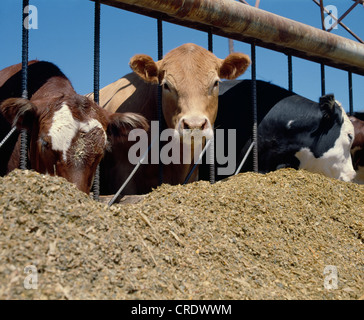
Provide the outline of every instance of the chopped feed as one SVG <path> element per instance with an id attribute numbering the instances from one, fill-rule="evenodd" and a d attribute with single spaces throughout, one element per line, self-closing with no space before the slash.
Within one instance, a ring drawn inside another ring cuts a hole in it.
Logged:
<path id="1" fill-rule="evenodd" d="M 116 204 L 108 208 L 106 204 L 96 202 L 62 178 L 43 175 L 30 171 L 17 170 L 0 179 L 0 299 L 364 299 L 364 186 L 330 179 L 318 174 L 288 169 L 283 169 L 269 174 L 244 173 L 212 185 L 203 181 L 182 186 L 163 185 L 144 197 L 142 201 L 132 204 Z"/>

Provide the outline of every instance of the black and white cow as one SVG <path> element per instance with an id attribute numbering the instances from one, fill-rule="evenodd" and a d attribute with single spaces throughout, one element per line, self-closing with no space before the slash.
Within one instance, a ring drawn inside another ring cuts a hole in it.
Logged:
<path id="1" fill-rule="evenodd" d="M 289 167 L 321 173 L 327 176 L 345 181 L 351 181 L 355 175 L 351 160 L 350 151 L 354 136 L 354 128 L 341 105 L 335 100 L 333 95 L 322 96 L 319 103 L 312 101 L 287 90 L 263 81 L 257 81 L 258 162 L 259 172 L 266 173 L 280 168 Z M 237 166 L 251 143 L 253 121 L 252 116 L 252 99 L 251 80 L 224 81 L 220 85 L 219 107 L 215 127 L 219 129 L 236 129 Z M 240 172 L 252 170 L 252 162 L 251 156 Z M 200 170 L 200 178 L 205 179 L 207 170 L 205 164 Z M 227 177 L 217 175 L 217 180 Z M 229 138 L 226 134 L 225 140 Z"/>
<path id="2" fill-rule="evenodd" d="M 336 101 L 333 95 L 321 96 L 319 104 L 298 95 L 293 95 L 282 100 L 274 106 L 259 125 L 258 145 L 259 155 L 259 168 L 263 173 L 284 167 L 291 167 L 321 173 L 327 176 L 345 181 L 350 181 L 356 176 L 352 165 L 350 151 L 354 136 L 354 128 L 341 105 Z"/>

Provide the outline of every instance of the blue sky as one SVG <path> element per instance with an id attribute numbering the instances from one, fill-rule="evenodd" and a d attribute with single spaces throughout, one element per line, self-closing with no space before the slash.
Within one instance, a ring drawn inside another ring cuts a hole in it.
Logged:
<path id="1" fill-rule="evenodd" d="M 38 8 L 38 29 L 30 31 L 30 40 L 29 59 L 47 60 L 56 64 L 69 78 L 78 93 L 85 94 L 93 90 L 93 25 L 94 3 L 88 0 L 30 0 L 30 4 Z M 103 87 L 130 72 L 128 64 L 130 58 L 137 53 L 145 53 L 157 60 L 157 20 L 107 6 L 101 4 L 101 64 L 100 85 Z M 2 45 L 0 51 L 0 69 L 21 61 L 21 22 L 22 0 L 1 0 L 0 11 L 0 37 Z M 260 0 L 260 8 L 288 18 L 321 28 L 319 7 L 311 0 Z M 284 87 L 288 87 L 287 60 L 284 54 L 257 47 L 257 78 L 268 81 Z M 293 57 L 293 87 L 295 92 L 317 101 L 321 91 L 319 64 Z M 207 48 L 207 37 L 206 33 L 163 22 L 164 38 L 164 53 L 186 42 L 193 42 Z M 326 93 L 332 92 L 348 111 L 349 105 L 347 72 L 328 67 L 326 67 Z M 362 23 L 364 16 L 364 6 L 358 6 L 342 21 L 360 37 L 364 40 L 364 30 Z M 353 74 L 354 110 L 364 110 L 364 77 Z M 213 36 L 214 52 L 220 59 L 228 56 L 228 40 L 218 36 Z M 349 0 L 325 0 L 323 4 L 336 6 L 340 16 L 354 3 Z M 250 54 L 250 45 L 234 41 L 235 50 Z M 352 39 L 352 36 L 340 26 L 333 33 Z M 240 78 L 251 78 L 250 69 Z M 254 4 L 256 0 L 248 0 L 249 4 Z"/>

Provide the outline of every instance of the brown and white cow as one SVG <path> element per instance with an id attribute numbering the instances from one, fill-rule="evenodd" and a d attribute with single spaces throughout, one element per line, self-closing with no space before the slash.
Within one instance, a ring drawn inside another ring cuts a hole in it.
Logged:
<path id="1" fill-rule="evenodd" d="M 81 190 L 88 193 L 91 187 L 95 171 L 109 144 L 109 139 L 115 140 L 126 141 L 130 130 L 137 128 L 149 129 L 145 118 L 134 113 L 111 114 L 86 97 L 77 94 L 67 78 L 58 67 L 51 63 L 42 61 L 30 61 L 28 69 L 28 99 L 19 98 L 21 85 L 21 64 L 10 66 L 0 72 L 0 104 L 1 140 L 12 125 L 20 129 L 26 129 L 28 133 L 28 155 L 30 168 L 42 173 L 60 176 L 75 184 Z M 19 167 L 20 151 L 20 141 L 19 132 L 12 139 L 5 143 L 1 152 L 1 173 L 5 174 Z"/>
<path id="2" fill-rule="evenodd" d="M 359 113 L 354 113 L 354 116 L 349 117 L 354 127 L 355 137 L 351 149 L 351 154 L 354 168 L 356 172 L 356 176 L 353 181 L 360 184 L 364 184 L 364 121 L 361 119 L 364 119 L 364 112 Z"/>
<path id="3" fill-rule="evenodd" d="M 191 135 L 203 137 L 200 141 L 211 138 L 213 134 L 213 125 L 217 115 L 219 86 L 220 79 L 234 79 L 246 71 L 250 63 L 249 57 L 242 53 L 232 53 L 224 59 L 219 59 L 212 53 L 197 45 L 188 43 L 174 49 L 165 55 L 163 59 L 156 62 L 149 56 L 142 54 L 135 55 L 130 61 L 130 67 L 134 72 L 125 76 L 100 90 L 100 106 L 111 112 L 138 112 L 150 121 L 158 120 L 157 111 L 157 86 L 162 85 L 162 113 L 167 128 L 174 130 L 176 136 L 180 138 L 177 142 L 181 154 L 179 163 L 163 164 L 163 182 L 175 185 L 183 183 L 194 163 L 194 152 L 190 152 L 189 159 L 183 158 L 183 150 L 188 143 L 192 150 L 195 143 L 190 143 Z M 115 193 L 134 167 L 128 160 L 127 151 L 123 146 L 113 146 L 113 152 L 105 154 L 105 159 L 102 176 L 104 180 L 102 185 L 106 186 L 105 193 Z M 123 192 L 127 194 L 137 194 L 149 192 L 152 188 L 158 186 L 158 164 L 149 164 L 142 166 Z M 198 173 L 197 169 L 188 181 L 196 181 Z"/>

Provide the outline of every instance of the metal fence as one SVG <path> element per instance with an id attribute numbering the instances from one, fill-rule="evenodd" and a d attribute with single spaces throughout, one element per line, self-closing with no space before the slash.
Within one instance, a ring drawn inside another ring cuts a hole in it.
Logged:
<path id="1" fill-rule="evenodd" d="M 251 76 L 252 82 L 253 128 L 252 127 L 254 145 L 253 152 L 253 162 L 254 170 L 258 171 L 257 116 L 256 93 L 256 46 L 280 52 L 287 55 L 288 71 L 288 89 L 292 90 L 293 86 L 292 75 L 292 56 L 298 57 L 321 64 L 321 93 L 325 94 L 325 65 L 344 70 L 348 72 L 349 103 L 349 112 L 353 114 L 353 103 L 352 74 L 364 75 L 364 44 L 330 33 L 238 2 L 229 0 L 188 0 L 182 1 L 166 0 L 90 0 L 95 2 L 94 35 L 94 98 L 97 103 L 99 99 L 100 55 L 100 4 L 110 5 L 118 8 L 151 17 L 156 18 L 158 38 L 158 60 L 163 58 L 163 28 L 162 21 L 165 21 L 206 32 L 208 39 L 208 49 L 213 52 L 213 34 L 251 44 L 251 53 L 252 67 Z M 22 79 L 23 97 L 27 97 L 28 29 L 23 24 L 22 47 Z M 22 133 L 22 149 L 23 159 L 20 164 L 22 168 L 26 168 L 26 134 Z M 97 173 L 93 189 L 94 196 L 97 200 L 99 193 L 99 178 Z M 159 101 L 158 118 L 162 124 L 161 95 L 159 91 Z M 210 169 L 210 183 L 215 182 L 214 163 Z M 159 175 L 159 182 L 162 183 L 163 177 L 162 166 L 160 166 Z M 23 0 L 23 16 L 25 7 L 29 5 L 29 0 Z M 215 144 L 211 143 L 211 148 Z"/>

